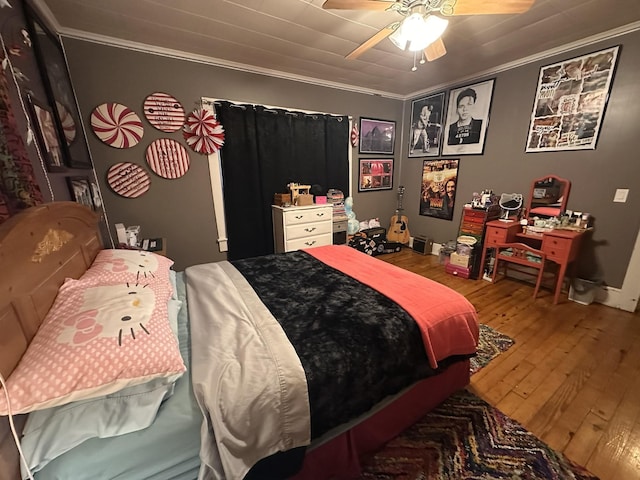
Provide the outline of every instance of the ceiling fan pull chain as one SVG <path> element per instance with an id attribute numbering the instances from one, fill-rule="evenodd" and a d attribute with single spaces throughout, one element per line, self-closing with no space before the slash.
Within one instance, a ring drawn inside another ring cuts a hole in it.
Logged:
<path id="1" fill-rule="evenodd" d="M 414 52 L 414 59 L 413 66 L 411 70 L 413 72 L 417 70 L 416 62 L 417 56 L 417 52 Z"/>
<path id="2" fill-rule="evenodd" d="M 421 50 L 421 59 L 419 63 L 422 65 L 423 63 L 424 65 L 426 61 L 425 57 L 425 53 L 424 50 Z"/>

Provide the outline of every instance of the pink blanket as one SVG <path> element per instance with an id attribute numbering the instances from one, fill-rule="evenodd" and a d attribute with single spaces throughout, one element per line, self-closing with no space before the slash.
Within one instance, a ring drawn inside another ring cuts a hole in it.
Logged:
<path id="1" fill-rule="evenodd" d="M 324 263 L 342 272 L 375 289 L 397 303 L 413 317 L 421 329 L 424 344 L 431 366 L 437 368 L 437 362 L 449 356 L 475 353 L 479 334 L 479 329 L 476 309 L 465 297 L 446 286 L 367 255 L 347 246 L 332 245 L 304 250 Z"/>

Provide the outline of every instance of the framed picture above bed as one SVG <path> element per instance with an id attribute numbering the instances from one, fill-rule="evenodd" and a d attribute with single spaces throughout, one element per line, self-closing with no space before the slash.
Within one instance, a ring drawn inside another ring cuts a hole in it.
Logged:
<path id="1" fill-rule="evenodd" d="M 442 138 L 442 124 L 444 116 L 444 112 L 445 92 L 425 97 L 412 101 L 411 126 L 409 134 L 409 157 L 430 157 L 439 155 Z"/>
<path id="2" fill-rule="evenodd" d="M 58 141 L 66 165 L 72 168 L 89 169 L 93 167 L 78 109 L 75 95 L 67 68 L 64 52 L 58 38 L 37 15 L 28 2 L 24 2 L 24 14 L 44 87 L 46 91 Z"/>
<path id="3" fill-rule="evenodd" d="M 72 201 L 88 206 L 93 210 L 96 210 L 96 206 L 93 200 L 93 193 L 90 180 L 88 177 L 80 176 L 75 176 L 71 177 L 66 177 Z"/>
<path id="4" fill-rule="evenodd" d="M 388 190 L 393 188 L 393 159 L 375 159 L 361 158 L 359 161 L 359 172 L 358 191 L 362 192 L 382 190 Z"/>
<path id="5" fill-rule="evenodd" d="M 51 108 L 45 103 L 28 94 L 26 96 L 29 117 L 36 140 L 39 153 L 46 167 L 47 171 L 52 172 L 63 172 L 67 170 L 64 162 L 62 150 L 56 130 L 54 117 Z"/>
<path id="6" fill-rule="evenodd" d="M 392 155 L 394 151 L 395 142 L 396 122 L 394 121 L 366 118 L 360 118 L 359 145 L 359 153 L 364 154 L 387 154 Z"/>
<path id="7" fill-rule="evenodd" d="M 449 155 L 473 154 L 478 155 L 483 154 L 485 141 L 489 120 L 489 116 L 495 79 L 485 81 L 467 85 L 451 90 L 449 93 L 442 155 Z"/>
<path id="8" fill-rule="evenodd" d="M 542 67 L 540 70 L 525 152 L 565 151 L 570 150 L 591 150 L 595 149 L 613 79 L 620 46 L 616 46 Z"/>

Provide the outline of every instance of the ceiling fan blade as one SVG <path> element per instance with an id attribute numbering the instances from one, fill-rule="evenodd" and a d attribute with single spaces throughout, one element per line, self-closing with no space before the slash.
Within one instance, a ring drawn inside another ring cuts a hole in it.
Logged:
<path id="1" fill-rule="evenodd" d="M 470 15 L 493 14 L 518 14 L 528 11 L 535 2 L 535 0 L 456 0 L 451 15 Z"/>
<path id="2" fill-rule="evenodd" d="M 326 0 L 321 7 L 324 9 L 361 10 L 371 10 L 384 11 L 391 7 L 396 1 L 374 0 Z"/>
<path id="3" fill-rule="evenodd" d="M 358 57 L 363 53 L 377 44 L 392 34 L 397 27 L 398 22 L 394 22 L 383 29 L 367 40 L 358 47 L 348 54 L 345 58 L 348 59 L 354 59 Z"/>
<path id="4" fill-rule="evenodd" d="M 426 47 L 424 51 L 427 61 L 433 61 L 443 56 L 447 53 L 443 42 L 441 38 L 438 39 Z"/>

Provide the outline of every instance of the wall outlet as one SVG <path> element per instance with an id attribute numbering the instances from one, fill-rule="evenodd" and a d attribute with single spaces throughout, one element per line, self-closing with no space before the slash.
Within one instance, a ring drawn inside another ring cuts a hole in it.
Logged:
<path id="1" fill-rule="evenodd" d="M 614 197 L 613 202 L 618 203 L 625 203 L 627 200 L 629 189 L 617 189 Z"/>

